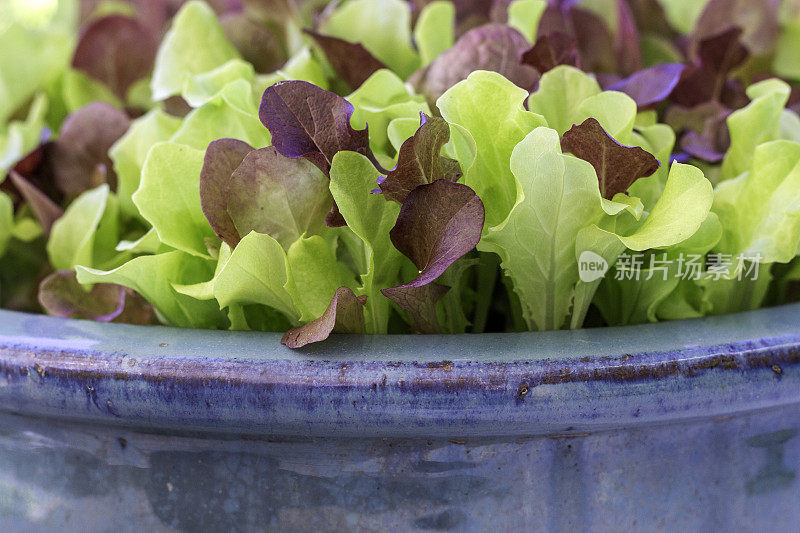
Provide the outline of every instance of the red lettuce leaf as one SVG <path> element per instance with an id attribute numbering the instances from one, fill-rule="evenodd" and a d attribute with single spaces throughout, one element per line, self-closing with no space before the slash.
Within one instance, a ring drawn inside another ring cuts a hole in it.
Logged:
<path id="1" fill-rule="evenodd" d="M 306 34 L 310 35 L 323 52 L 337 75 L 341 79 L 353 90 L 359 87 L 375 72 L 386 67 L 381 61 L 377 59 L 359 43 L 352 43 L 346 40 L 321 34 L 310 30 L 303 30 Z"/>
<path id="2" fill-rule="evenodd" d="M 302 326 L 291 329 L 282 336 L 281 343 L 293 349 L 324 340 L 332 333 L 346 333 L 363 334 L 365 330 L 365 323 L 363 309 L 366 302 L 366 296 L 356 296 L 350 288 L 340 287 L 335 293 L 329 305 L 322 316 Z"/>
<path id="3" fill-rule="evenodd" d="M 698 133 L 693 131 L 689 131 L 682 137 L 680 145 L 684 152 L 688 154 L 693 158 L 711 163 L 718 163 L 724 158 L 725 150 L 720 150 L 712 137 Z"/>
<path id="4" fill-rule="evenodd" d="M 400 308 L 408 313 L 412 319 L 412 327 L 417 333 L 426 334 L 432 334 L 441 333 L 441 329 L 436 312 L 436 305 L 451 288 L 437 283 L 429 283 L 421 286 L 401 286 L 381 290 L 382 294 L 396 303 Z"/>
<path id="5" fill-rule="evenodd" d="M 176 13 L 184 0 L 124 0 L 134 8 L 138 19 L 154 36 L 159 36 L 165 31 L 167 23 Z M 96 13 L 101 5 L 107 0 L 81 0 L 78 2 L 80 9 L 80 22 L 82 27 L 88 27 L 93 21 Z"/>
<path id="6" fill-rule="evenodd" d="M 462 175 L 459 163 L 455 160 L 440 155 L 442 147 L 449 141 L 450 135 L 449 124 L 443 119 L 439 117 L 431 118 L 421 112 L 421 124 L 415 134 L 404 142 L 400 147 L 397 166 L 380 182 L 380 191 L 386 198 L 402 204 L 410 192 L 418 186 L 442 179 L 457 181 Z"/>
<path id="7" fill-rule="evenodd" d="M 657 0 L 628 0 L 628 4 L 631 10 L 636 26 L 641 34 L 659 36 L 671 40 L 676 37 L 676 33 L 669 23 L 661 3 Z"/>
<path id="8" fill-rule="evenodd" d="M 211 142 L 206 151 L 199 179 L 201 206 L 204 214 L 215 233 L 232 248 L 236 247 L 241 238 L 228 212 L 228 189 L 233 172 L 242 162 L 246 155 L 255 149 L 248 144 L 236 139 L 225 138 Z"/>
<path id="9" fill-rule="evenodd" d="M 396 224 L 390 232 L 390 237 L 396 248 L 413 262 L 419 270 L 419 275 L 405 286 L 423 286 L 435 280 L 454 262 L 475 247 L 480 239 L 485 216 L 484 204 L 471 188 L 463 184 L 441 179 L 428 184 L 420 185 L 409 193 L 402 206 Z"/>
<path id="10" fill-rule="evenodd" d="M 30 186 L 42 193 L 54 204 L 59 206 L 63 204 L 64 196 L 55 183 L 51 166 L 53 143 L 49 141 L 50 133 L 46 128 L 42 136 L 42 143 L 14 165 L 13 170 Z M 20 190 L 15 186 L 14 181 L 10 179 L 0 184 L 0 189 L 9 194 L 19 201 L 27 201 Z"/>
<path id="11" fill-rule="evenodd" d="M 120 99 L 125 100 L 128 89 L 137 81 L 148 76 L 153 66 L 158 46 L 158 42 L 152 31 L 134 18 L 118 14 L 114 14 L 93 21 L 82 34 L 73 57 L 73 67 L 106 84 Z"/>
<path id="12" fill-rule="evenodd" d="M 652 155 L 639 147 L 629 147 L 621 145 L 607 133 L 596 119 L 590 118 L 579 125 L 575 125 L 562 136 L 561 144 L 563 149 L 588 162 L 595 168 L 598 177 L 601 195 L 607 199 L 611 199 L 618 193 L 624 193 L 639 178 L 652 175 L 660 166 L 659 161 Z"/>
<path id="13" fill-rule="evenodd" d="M 639 33 L 633 11 L 625 0 L 616 0 L 617 29 L 613 31 L 600 16 L 591 11 L 579 7 L 577 1 L 552 1 L 541 18 L 538 35 L 549 35 L 556 31 L 572 35 L 577 41 L 581 67 L 588 72 L 630 75 L 642 68 L 642 60 Z"/>
<path id="14" fill-rule="evenodd" d="M 736 27 L 742 28 L 743 32 L 741 36 L 742 43 L 753 55 L 763 55 L 771 53 L 774 49 L 780 32 L 779 13 L 779 3 L 774 0 L 709 0 L 695 24 L 690 43 L 690 51 L 697 51 L 698 47 L 703 40 L 709 38 Z"/>
<path id="15" fill-rule="evenodd" d="M 338 151 L 346 150 L 358 152 L 366 156 L 378 166 L 370 149 L 367 128 L 355 131 L 349 123 L 355 108 L 348 101 L 334 93 L 322 89 L 308 82 L 292 80 L 276 83 L 265 90 L 260 104 L 259 118 L 272 135 L 272 142 L 276 150 L 285 157 L 293 158 L 306 157 L 328 175 L 333 157 Z"/>
<path id="16" fill-rule="evenodd" d="M 614 50 L 617 60 L 617 68 L 621 74 L 631 74 L 638 71 L 642 68 L 642 57 L 639 33 L 633 13 L 626 0 L 617 0 L 617 29 L 613 44 Z"/>
<path id="17" fill-rule="evenodd" d="M 334 202 L 330 210 L 326 215 L 324 221 L 326 226 L 333 228 L 339 227 L 343 227 L 348 224 L 339 210 L 338 205 Z"/>
<path id="18" fill-rule="evenodd" d="M 456 36 L 462 35 L 468 31 L 489 22 L 494 22 L 507 23 L 507 8 L 510 0 L 450 0 L 455 9 L 455 24 Z M 436 0 L 414 0 L 411 2 L 415 20 L 422 8 Z"/>
<path id="19" fill-rule="evenodd" d="M 711 101 L 688 109 L 677 106 L 670 106 L 665 116 L 665 122 L 671 126 L 680 136 L 679 144 L 684 152 L 697 159 L 713 163 L 721 161 L 730 144 L 730 137 L 727 125 L 727 118 L 732 111 L 717 101 Z"/>
<path id="20" fill-rule="evenodd" d="M 567 65 L 579 67 L 579 55 L 577 47 L 577 40 L 570 35 L 559 31 L 555 31 L 549 34 L 538 37 L 536 42 L 532 48 L 524 53 L 522 57 L 523 62 L 536 68 L 539 73 L 543 74 L 560 65 Z"/>
<path id="21" fill-rule="evenodd" d="M 617 0 L 616 5 L 617 10 L 618 26 L 616 33 L 612 31 L 601 17 L 594 13 L 576 6 L 578 2 L 571 1 L 551 2 L 541 18 L 538 33 L 545 36 L 558 32 L 570 35 L 576 39 L 579 53 L 581 67 L 588 72 L 601 73 L 609 72 L 623 75 L 628 75 L 641 69 L 642 60 L 638 32 L 632 12 L 624 0 Z"/>
<path id="22" fill-rule="evenodd" d="M 627 93 L 641 109 L 659 103 L 670 95 L 680 80 L 685 65 L 674 63 L 665 63 L 642 70 L 612 85 L 607 89 Z"/>
<path id="23" fill-rule="evenodd" d="M 93 102 L 79 109 L 67 117 L 62 126 L 58 138 L 54 143 L 50 152 L 52 170 L 56 184 L 61 191 L 68 196 L 75 196 L 86 190 L 91 189 L 104 183 L 109 183 L 112 188 L 116 188 L 116 178 L 108 152 L 110 148 L 127 130 L 130 125 L 130 120 L 124 112 L 104 102 Z"/>
<path id="24" fill-rule="evenodd" d="M 530 47 L 525 37 L 516 30 L 504 24 L 490 23 L 473 29 L 461 36 L 452 47 L 441 54 L 428 66 L 413 74 L 410 80 L 430 101 L 434 101 L 453 85 L 467 78 L 470 73 L 476 70 L 485 70 L 498 72 L 517 85 L 528 90 L 532 89 L 539 77 L 535 69 L 523 63 L 522 56 Z"/>
<path id="25" fill-rule="evenodd" d="M 682 77 L 671 94 L 672 102 L 687 107 L 693 107 L 699 104 L 715 100 L 725 103 L 730 100 L 741 100 L 737 93 L 741 92 L 734 83 L 729 82 L 728 78 L 731 72 L 745 61 L 749 55 L 747 48 L 742 45 L 740 41 L 742 30 L 737 27 L 703 40 L 699 43 L 696 60 L 684 70 Z"/>
<path id="26" fill-rule="evenodd" d="M 244 236 L 253 231 L 270 235 L 287 248 L 303 234 L 318 234 L 322 228 L 325 213 L 329 211 L 332 202 L 328 178 L 315 165 L 304 159 L 290 159 L 280 154 L 273 146 L 249 152 L 231 175 L 227 190 L 227 211 L 239 235 Z"/>
<path id="27" fill-rule="evenodd" d="M 137 324 L 155 324 L 155 314 L 151 305 L 135 292 L 119 285 L 102 283 L 93 285 L 91 290 L 87 290 L 78 282 L 74 271 L 57 271 L 44 278 L 39 286 L 38 299 L 41 306 L 49 315 L 65 318 L 79 318 L 105 322 L 113 322 Z"/>
<path id="28" fill-rule="evenodd" d="M 17 172 L 14 170 L 10 170 L 9 175 L 11 182 L 24 200 L 27 202 L 45 232 L 48 236 L 54 222 L 60 218 L 64 213 L 63 209 L 46 195 Z"/>
<path id="29" fill-rule="evenodd" d="M 241 55 L 243 59 L 252 64 L 257 72 L 264 73 L 272 72 L 280 68 L 287 58 L 287 53 L 282 42 L 280 29 L 276 26 L 269 26 L 254 19 L 250 14 L 243 12 L 230 12 L 220 16 L 220 22 L 227 38 L 234 45 Z"/>

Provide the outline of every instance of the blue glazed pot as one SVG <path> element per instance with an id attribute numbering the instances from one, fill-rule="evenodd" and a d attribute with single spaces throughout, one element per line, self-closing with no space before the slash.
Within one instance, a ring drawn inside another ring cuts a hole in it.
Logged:
<path id="1" fill-rule="evenodd" d="M 281 347 L 278 335 L 115 325 L 0 312 L 0 531 L 143 531 L 255 530 L 296 531 L 476 531 L 521 529 L 539 531 L 793 531 L 800 522 L 800 306 L 794 305 L 736 315 L 636 327 L 542 333 L 463 336 L 408 336 L 338 337 L 303 352 Z"/>

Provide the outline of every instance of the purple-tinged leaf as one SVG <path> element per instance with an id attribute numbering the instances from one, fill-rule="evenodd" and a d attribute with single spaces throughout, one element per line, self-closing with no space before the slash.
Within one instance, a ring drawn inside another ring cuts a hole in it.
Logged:
<path id="1" fill-rule="evenodd" d="M 162 101 L 163 111 L 169 115 L 179 118 L 185 118 L 193 109 L 185 99 L 179 95 L 174 95 Z"/>
<path id="2" fill-rule="evenodd" d="M 667 98 L 679 82 L 684 68 L 683 64 L 665 63 L 642 70 L 612 85 L 607 89 L 627 93 L 641 109 L 658 103 Z"/>
<path id="3" fill-rule="evenodd" d="M 668 21 L 661 3 L 657 0 L 628 0 L 635 24 L 641 34 L 651 36 L 656 35 L 670 40 L 675 37 L 675 33 Z"/>
<path id="4" fill-rule="evenodd" d="M 271 25 L 284 25 L 288 22 L 297 17 L 297 10 L 307 3 L 307 0 L 242 0 L 242 2 L 245 12 L 249 13 L 255 20 L 268 22 Z"/>
<path id="5" fill-rule="evenodd" d="M 442 332 L 436 312 L 436 305 L 451 288 L 437 283 L 430 283 L 421 286 L 400 286 L 381 290 L 382 294 L 396 303 L 400 308 L 408 313 L 412 319 L 412 327 L 417 333 L 426 334 L 436 334 Z"/>
<path id="6" fill-rule="evenodd" d="M 716 163 L 721 162 L 725 154 L 725 150 L 721 151 L 716 147 L 712 138 L 700 134 L 694 131 L 688 131 L 682 138 L 680 144 L 684 152 L 690 155 L 691 157 L 711 163 Z"/>
<path id="7" fill-rule="evenodd" d="M 241 237 L 228 212 L 228 189 L 233 172 L 242 162 L 246 155 L 255 149 L 248 144 L 237 139 L 225 138 L 211 142 L 206 151 L 199 179 L 199 185 L 201 205 L 204 214 L 215 233 L 219 237 L 232 248 L 236 247 Z"/>
<path id="8" fill-rule="evenodd" d="M 55 205 L 62 205 L 64 198 L 63 194 L 56 185 L 53 175 L 51 162 L 52 158 L 53 144 L 49 139 L 49 130 L 42 135 L 42 143 L 14 165 L 13 170 L 33 187 L 46 195 Z M 17 190 L 12 181 L 9 180 L 0 185 L 0 189 L 19 195 L 21 191 Z"/>
<path id="9" fill-rule="evenodd" d="M 523 62 L 532 66 L 541 74 L 545 73 L 559 65 L 566 65 L 579 67 L 579 55 L 577 47 L 577 41 L 571 36 L 565 33 L 559 31 L 555 31 L 549 34 L 538 37 L 534 46 L 523 54 L 522 58 Z"/>
<path id="10" fill-rule="evenodd" d="M 624 75 L 629 75 L 638 71 L 642 68 L 642 57 L 639 33 L 633 13 L 626 0 L 617 0 L 617 30 L 614 39 L 614 49 L 617 60 L 617 70 Z"/>
<path id="11" fill-rule="evenodd" d="M 459 36 L 474 28 L 489 22 L 499 22 L 504 23 L 508 21 L 502 19 L 498 19 L 498 15 L 507 15 L 507 8 L 508 0 L 450 0 L 455 8 L 455 22 L 456 36 Z M 412 3 L 413 14 L 415 22 L 421 10 L 427 5 L 436 0 L 414 0 Z M 502 2 L 504 9 L 498 10 L 495 5 Z"/>
<path id="12" fill-rule="evenodd" d="M 208 0 L 208 3 L 217 14 L 238 13 L 243 12 L 245 0 Z"/>
<path id="13" fill-rule="evenodd" d="M 325 217 L 324 222 L 327 227 L 334 228 L 347 226 L 347 223 L 343 216 L 339 210 L 338 205 L 334 202 L 330 210 Z"/>
<path id="14" fill-rule="evenodd" d="M 660 166 L 658 160 L 651 154 L 639 147 L 628 147 L 620 144 L 607 133 L 596 119 L 590 118 L 579 125 L 575 125 L 562 136 L 561 145 L 564 150 L 588 162 L 594 167 L 598 177 L 601 195 L 607 199 L 612 199 L 616 194 L 625 192 L 639 178 L 652 175 Z"/>
<path id="15" fill-rule="evenodd" d="M 450 135 L 449 124 L 443 119 L 439 117 L 431 118 L 421 113 L 421 124 L 415 134 L 404 142 L 400 147 L 397 166 L 391 170 L 380 184 L 380 191 L 388 199 L 402 204 L 410 192 L 418 186 L 430 183 L 440 179 L 456 181 L 463 175 L 458 161 L 440 155 L 442 147 L 449 141 Z"/>
<path id="16" fill-rule="evenodd" d="M 73 57 L 73 67 L 106 84 L 120 99 L 125 100 L 128 89 L 137 81 L 148 76 L 153 66 L 158 46 L 158 41 L 151 31 L 136 19 L 124 15 L 114 14 L 93 21 L 82 34 Z"/>
<path id="17" fill-rule="evenodd" d="M 335 293 L 328 307 L 320 317 L 304 325 L 287 331 L 280 342 L 290 348 L 296 349 L 311 343 L 319 342 L 328 338 L 331 333 L 342 333 L 363 334 L 365 330 L 365 323 L 363 309 L 366 302 L 366 296 L 356 296 L 350 288 L 340 287 Z"/>
<path id="18" fill-rule="evenodd" d="M 741 38 L 742 44 L 754 55 L 764 55 L 773 52 L 780 32 L 779 13 L 779 3 L 774 0 L 710 0 L 706 4 L 696 23 L 690 39 L 690 52 L 696 51 L 700 43 L 705 39 L 719 34 L 734 27 L 740 27 L 743 31 Z"/>
<path id="19" fill-rule="evenodd" d="M 679 143 L 683 151 L 695 158 L 713 163 L 721 161 L 730 144 L 730 137 L 727 125 L 727 118 L 732 112 L 720 102 L 712 101 L 687 109 L 676 106 L 671 106 L 665 116 L 665 120 L 677 133 L 682 134 Z"/>
<path id="20" fill-rule="evenodd" d="M 231 175 L 227 191 L 227 210 L 239 235 L 244 236 L 253 231 L 272 236 L 287 249 L 294 242 L 304 234 L 318 234 L 322 228 L 323 221 L 332 204 L 328 177 L 313 164 L 303 158 L 291 159 L 280 154 L 273 146 L 249 152 Z"/>
<path id="21" fill-rule="evenodd" d="M 409 193 L 401 208 L 395 225 L 390 232 L 390 237 L 396 248 L 413 262 L 420 272 L 416 278 L 404 286 L 423 286 L 435 280 L 454 262 L 475 247 L 480 239 L 485 217 L 485 211 L 482 201 L 470 187 L 456 182 L 440 179 L 429 184 L 421 185 Z"/>
<path id="22" fill-rule="evenodd" d="M 43 229 L 48 236 L 54 222 L 60 218 L 64 213 L 63 209 L 45 194 L 34 186 L 27 180 L 14 170 L 9 171 L 10 180 L 23 199 L 27 202 Z"/>
<path id="23" fill-rule="evenodd" d="M 578 46 L 580 51 L 581 67 L 589 72 L 611 72 L 625 74 L 623 70 L 619 69 L 614 36 L 602 18 L 594 13 L 584 9 L 574 8 L 569 10 L 569 20 L 571 21 L 572 33 L 578 42 Z"/>
<path id="24" fill-rule="evenodd" d="M 114 322 L 146 325 L 155 323 L 155 316 L 152 306 L 136 293 L 119 285 L 98 283 L 93 285 L 91 290 L 87 290 L 78 282 L 74 271 L 57 271 L 46 277 L 39 285 L 38 300 L 43 309 L 50 315 L 65 318 L 79 318 L 105 322 Z"/>
<path id="25" fill-rule="evenodd" d="M 381 61 L 377 59 L 359 43 L 353 43 L 336 37 L 328 36 L 309 30 L 304 30 L 305 33 L 311 36 L 319 47 L 323 51 L 331 66 L 337 75 L 341 79 L 353 90 L 359 87 L 375 72 L 386 67 Z"/>
<path id="26" fill-rule="evenodd" d="M 108 154 L 110 148 L 127 130 L 130 124 L 128 116 L 122 111 L 104 102 L 93 102 L 79 109 L 67 117 L 62 126 L 58 139 L 54 142 L 51 157 L 51 163 L 55 181 L 60 190 L 68 196 L 74 196 L 105 183 L 109 183 L 112 188 L 116 188 L 116 176 L 113 171 L 113 166 Z"/>
<path id="27" fill-rule="evenodd" d="M 230 12 L 220 16 L 220 23 L 228 40 L 236 47 L 244 60 L 252 64 L 256 71 L 262 73 L 272 72 L 280 68 L 287 58 L 287 54 L 282 43 L 279 28 L 269 26 L 256 20 L 246 12 Z"/>
<path id="28" fill-rule="evenodd" d="M 718 101 L 710 101 L 691 108 L 687 108 L 677 105 L 673 105 L 667 108 L 663 121 L 679 133 L 684 130 L 692 130 L 697 132 L 701 132 L 705 130 L 709 122 L 715 122 L 719 121 L 723 123 L 731 111 Z"/>
<path id="29" fill-rule="evenodd" d="M 624 0 L 616 0 L 618 22 L 616 32 L 612 32 L 603 18 L 591 11 L 577 7 L 578 2 L 551 2 L 543 14 L 538 29 L 538 35 L 549 35 L 556 32 L 569 34 L 576 39 L 581 68 L 589 72 L 611 72 L 623 75 L 629 75 L 641 68 L 641 53 L 638 32 L 632 13 Z"/>
<path id="30" fill-rule="evenodd" d="M 354 130 L 349 123 L 355 108 L 344 98 L 304 81 L 283 81 L 275 84 L 266 89 L 262 98 L 259 111 L 259 118 L 271 133 L 274 147 L 283 156 L 291 158 L 305 157 L 328 175 L 333 157 L 338 151 L 355 151 L 366 156 L 375 163 L 373 155 L 369 147 L 368 129 Z"/>
<path id="31" fill-rule="evenodd" d="M 441 54 L 427 67 L 414 74 L 410 80 L 429 100 L 434 101 L 453 85 L 467 78 L 470 73 L 476 70 L 484 70 L 498 72 L 520 87 L 529 90 L 535 85 L 539 76 L 534 68 L 522 62 L 522 56 L 530 46 L 525 37 L 516 30 L 504 24 L 490 23 L 473 29 L 461 36 L 451 48 Z"/>
<path id="32" fill-rule="evenodd" d="M 147 28 L 152 35 L 159 36 L 164 32 L 167 22 L 177 11 L 183 1 L 177 2 L 174 0 L 126 0 L 135 10 L 139 21 Z M 86 27 L 92 23 L 96 14 L 101 10 L 97 10 L 107 0 L 81 0 L 79 1 L 81 27 Z"/>
<path id="33" fill-rule="evenodd" d="M 688 107 L 693 107 L 702 103 L 714 100 L 722 101 L 726 88 L 731 91 L 731 86 L 727 84 L 729 73 L 744 62 L 748 56 L 748 50 L 739 42 L 742 32 L 741 28 L 733 28 L 718 35 L 702 40 L 698 48 L 698 56 L 694 63 L 686 67 L 680 80 L 671 94 L 671 100 L 675 103 Z"/>

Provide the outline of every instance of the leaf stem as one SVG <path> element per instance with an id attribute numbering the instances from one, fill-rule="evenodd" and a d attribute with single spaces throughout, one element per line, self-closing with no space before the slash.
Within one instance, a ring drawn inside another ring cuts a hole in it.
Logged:
<path id="1" fill-rule="evenodd" d="M 477 278 L 477 298 L 472 321 L 472 333 L 484 333 L 488 317 L 489 309 L 493 300 L 494 291 L 498 273 L 499 259 L 494 253 L 479 253 L 479 260 Z"/>

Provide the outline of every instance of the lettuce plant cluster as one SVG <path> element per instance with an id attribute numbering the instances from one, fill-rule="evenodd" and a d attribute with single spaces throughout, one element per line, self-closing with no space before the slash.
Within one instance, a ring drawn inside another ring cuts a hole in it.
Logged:
<path id="1" fill-rule="evenodd" d="M 283 343 L 294 348 L 325 339 L 332 333 L 448 333 L 545 330 L 642 323 L 741 311 L 790 301 L 800 280 L 800 90 L 800 4 L 795 0 L 536 0 L 454 1 L 352 0 L 334 3 L 307 0 L 126 1 L 56 0 L 29 5 L 13 0 L 0 9 L 0 304 L 6 308 L 103 321 L 239 330 L 284 331 Z M 580 270 L 586 255 L 610 271 L 588 278 Z M 635 277 L 626 270 L 631 256 L 639 261 Z M 693 258 L 693 277 L 684 276 L 688 258 Z"/>

